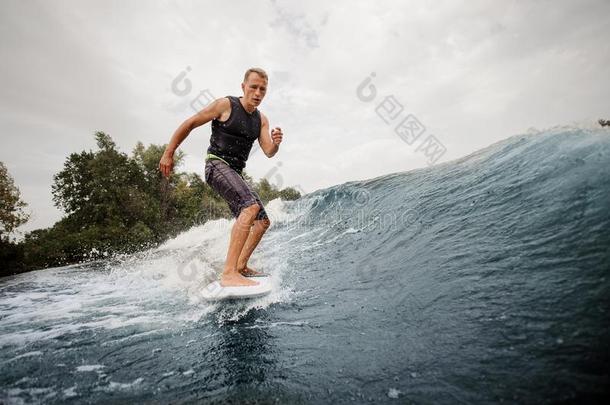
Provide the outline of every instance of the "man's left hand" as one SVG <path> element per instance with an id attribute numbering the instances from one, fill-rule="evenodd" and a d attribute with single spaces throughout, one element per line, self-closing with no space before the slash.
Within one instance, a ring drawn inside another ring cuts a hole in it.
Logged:
<path id="1" fill-rule="evenodd" d="M 278 145 L 282 142 L 282 138 L 283 136 L 282 131 L 280 127 L 275 127 L 272 131 L 271 133 L 272 141 L 274 145 Z"/>

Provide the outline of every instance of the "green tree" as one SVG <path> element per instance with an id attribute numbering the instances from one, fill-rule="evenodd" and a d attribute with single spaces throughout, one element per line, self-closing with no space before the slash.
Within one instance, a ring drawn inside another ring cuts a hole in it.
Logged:
<path id="1" fill-rule="evenodd" d="M 24 211 L 27 205 L 21 198 L 19 189 L 15 186 L 14 181 L 3 162 L 0 162 L 0 277 L 18 273 L 24 270 L 23 249 L 20 245 L 13 243 L 9 240 L 10 234 L 19 226 L 27 222 L 29 218 L 29 214 Z"/>
<path id="2" fill-rule="evenodd" d="M 15 186 L 14 181 L 3 162 L 0 162 L 0 239 L 8 239 L 9 235 L 18 227 L 28 221 L 30 215 L 24 211 L 27 205 L 21 198 L 19 189 Z"/>
<path id="3" fill-rule="evenodd" d="M 277 198 L 281 198 L 285 200 L 295 200 L 301 197 L 300 193 L 296 189 L 288 187 L 280 190 L 274 185 L 270 183 L 266 178 L 262 178 L 254 187 L 260 198 L 263 203 L 266 203 L 272 200 Z"/>
<path id="4" fill-rule="evenodd" d="M 162 176 L 159 170 L 159 162 L 166 148 L 166 145 L 158 145 L 150 144 L 147 148 L 140 142 L 138 142 L 132 152 L 132 157 L 146 178 L 146 182 L 149 192 L 154 195 L 160 196 L 161 189 L 160 184 Z M 178 150 L 174 155 L 174 169 L 170 177 L 170 183 L 175 183 L 180 174 L 175 170 L 182 165 L 184 158 L 184 153 Z"/>
<path id="5" fill-rule="evenodd" d="M 174 155 L 174 169 L 168 179 L 163 178 L 158 168 L 160 160 L 167 146 L 150 144 L 147 148 L 140 142 L 138 142 L 132 152 L 132 159 L 138 165 L 144 176 L 143 180 L 145 190 L 156 202 L 157 212 L 159 217 L 157 233 L 171 232 L 170 228 L 175 227 L 175 223 L 170 220 L 177 215 L 174 198 L 174 191 L 180 180 L 181 173 L 176 170 L 183 164 L 184 154 L 182 151 L 177 151 Z"/>
<path id="6" fill-rule="evenodd" d="M 65 162 L 63 170 L 54 176 L 54 182 L 52 189 L 54 203 L 67 214 L 74 217 L 80 224 L 104 224 L 113 218 L 121 218 L 126 225 L 133 225 L 143 216 L 152 215 L 148 212 L 145 185 L 142 173 L 137 164 L 126 155 L 116 150 L 115 145 L 111 138 L 102 132 L 97 132 L 96 137 L 100 150 L 93 152 L 72 153 Z"/>
<path id="7" fill-rule="evenodd" d="M 300 192 L 294 188 L 290 187 L 286 187 L 279 192 L 279 197 L 283 200 L 287 201 L 292 200 L 296 200 L 300 198 L 301 196 Z"/>
<path id="8" fill-rule="evenodd" d="M 66 161 L 62 170 L 54 176 L 54 183 L 52 187 L 53 199 L 56 205 L 66 213 L 65 230 L 73 234 L 80 234 L 77 251 L 83 252 L 92 249 L 128 250 L 135 245 L 151 241 L 155 238 L 156 234 L 154 230 L 159 224 L 159 205 L 157 199 L 150 192 L 144 171 L 137 161 L 118 151 L 115 143 L 110 136 L 98 131 L 95 135 L 99 150 L 71 154 Z"/>

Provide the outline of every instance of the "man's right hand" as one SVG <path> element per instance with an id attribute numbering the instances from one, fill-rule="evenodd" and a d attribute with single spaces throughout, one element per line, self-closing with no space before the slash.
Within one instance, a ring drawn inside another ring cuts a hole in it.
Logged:
<path id="1" fill-rule="evenodd" d="M 168 178 L 172 170 L 174 162 L 173 159 L 173 154 L 171 154 L 167 152 L 165 152 L 162 157 L 159 164 L 159 169 L 164 177 Z"/>

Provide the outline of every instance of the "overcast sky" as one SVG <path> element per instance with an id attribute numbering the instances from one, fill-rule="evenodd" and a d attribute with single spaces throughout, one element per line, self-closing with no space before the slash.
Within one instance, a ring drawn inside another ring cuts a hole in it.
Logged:
<path id="1" fill-rule="evenodd" d="M 52 203 L 51 181 L 71 152 L 95 149 L 94 132 L 103 131 L 111 135 L 121 150 L 129 154 L 138 140 L 146 145 L 167 143 L 178 125 L 195 112 L 190 104 L 205 101 L 207 96 L 242 95 L 240 85 L 246 68 L 260 66 L 269 73 L 268 93 L 260 107 L 274 126 L 281 126 L 285 137 L 278 154 L 270 160 L 259 151 L 251 155 L 245 170 L 256 179 L 266 177 L 277 186 L 297 186 L 305 193 L 336 184 L 450 161 L 530 128 L 589 123 L 610 113 L 610 1 L 333 1 L 244 1 L 218 2 L 194 1 L 0 1 L 0 78 L 2 90 L 0 99 L 1 161 L 5 162 L 33 216 L 22 232 L 51 225 L 63 215 Z M 209 144 L 210 124 L 195 129 L 180 147 L 188 156 L 182 169 L 203 174 L 204 154 Z M 410 125 L 402 137 L 394 130 L 403 122 Z"/>

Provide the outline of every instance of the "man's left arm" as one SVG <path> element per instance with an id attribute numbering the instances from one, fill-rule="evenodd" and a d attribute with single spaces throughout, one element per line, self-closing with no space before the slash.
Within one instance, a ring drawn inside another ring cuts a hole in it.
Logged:
<path id="1" fill-rule="evenodd" d="M 279 145 L 282 141 L 283 134 L 281 128 L 275 127 L 269 135 L 269 122 L 266 116 L 261 112 L 261 131 L 258 140 L 261 148 L 267 157 L 271 158 L 276 154 L 279 149 Z"/>

